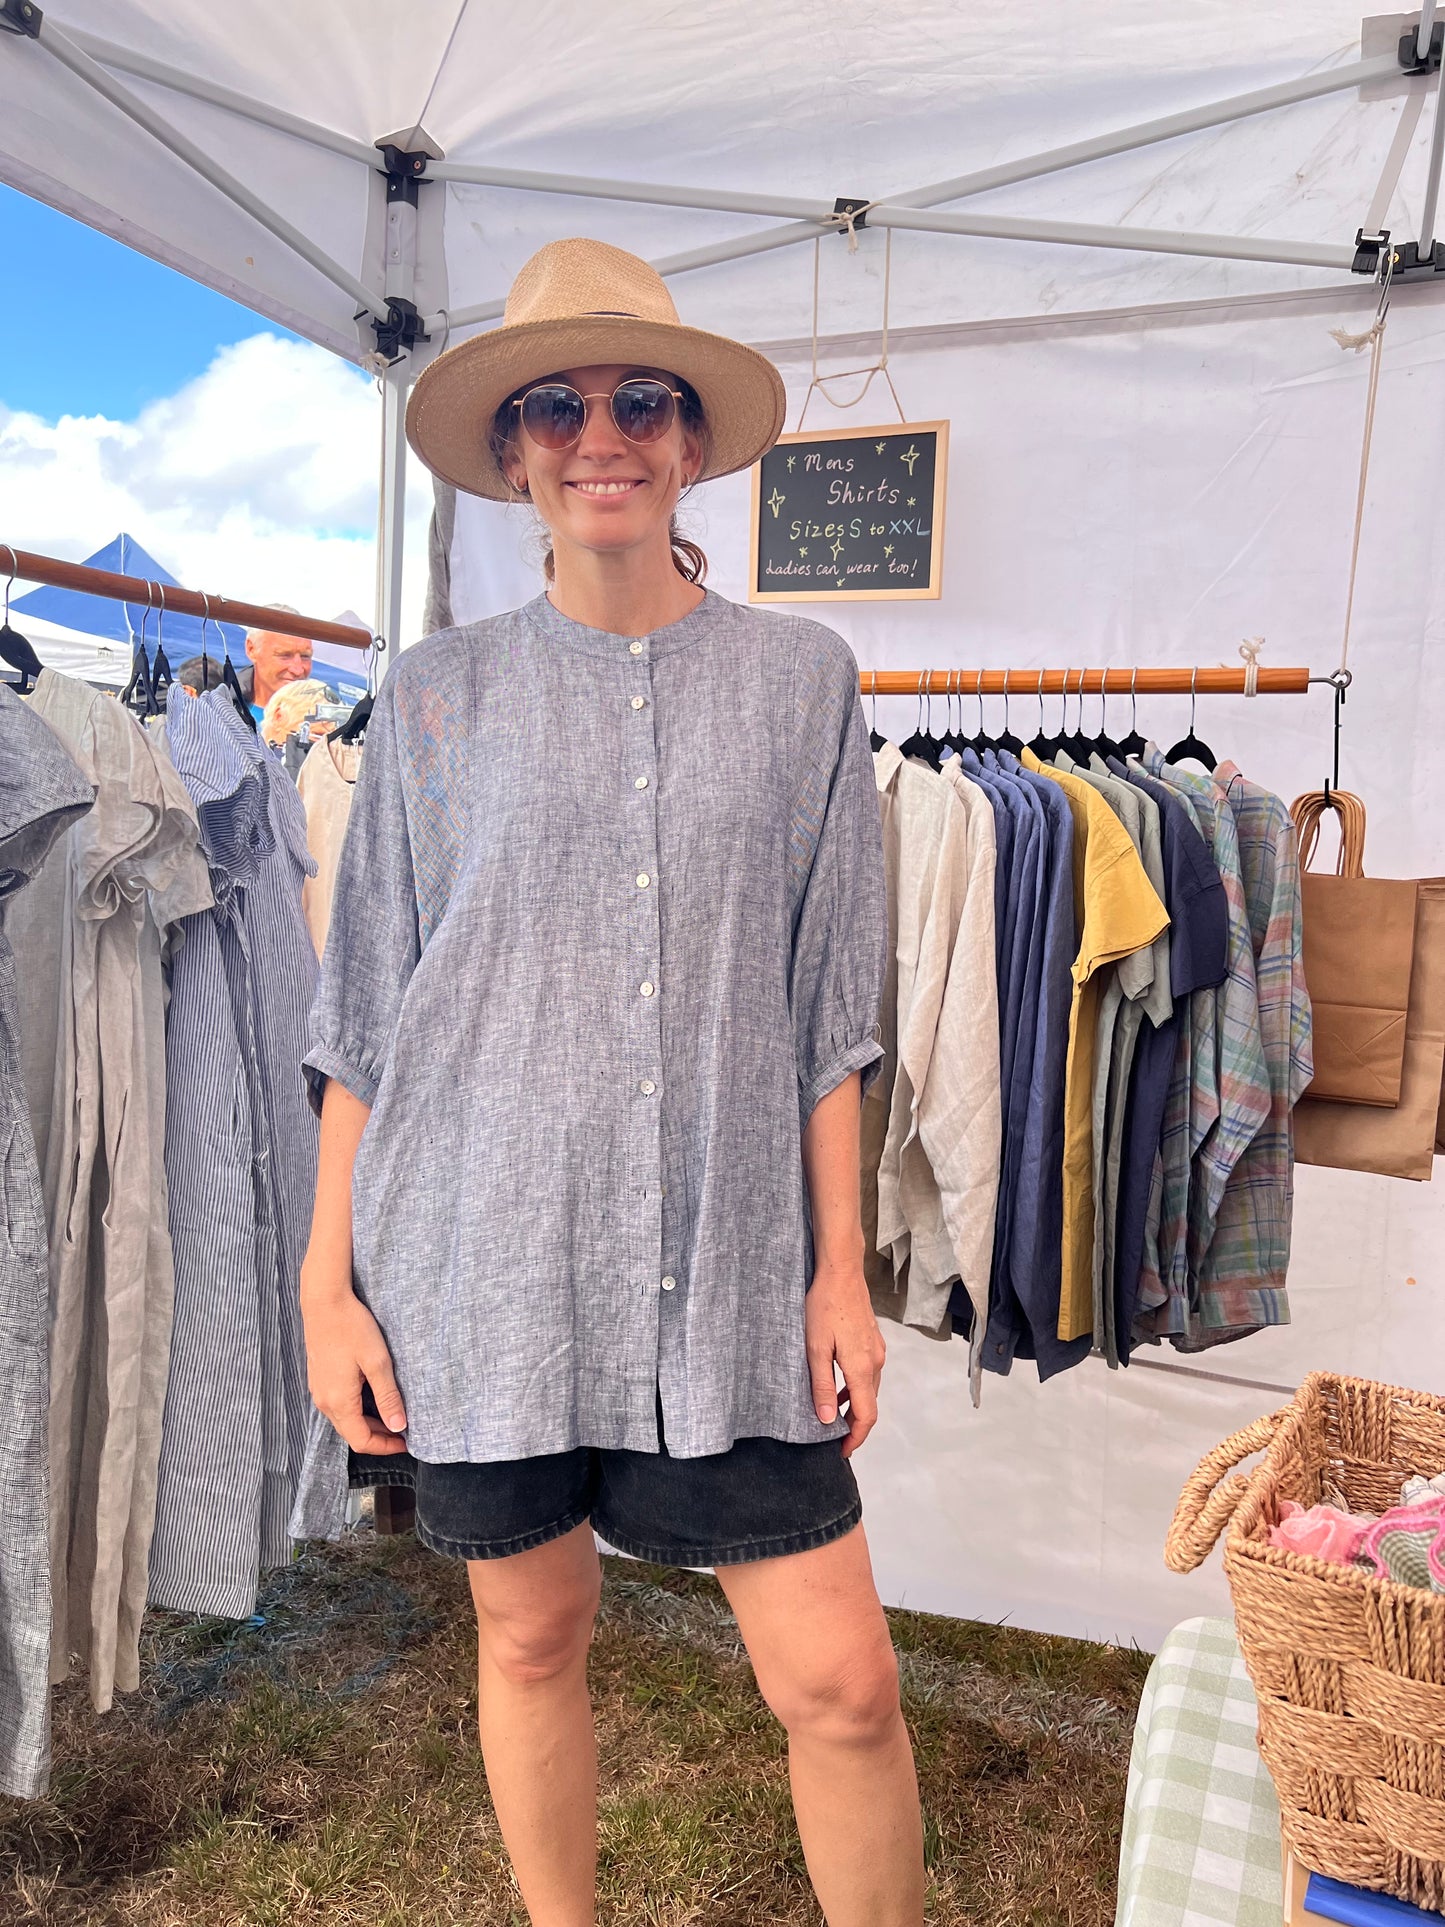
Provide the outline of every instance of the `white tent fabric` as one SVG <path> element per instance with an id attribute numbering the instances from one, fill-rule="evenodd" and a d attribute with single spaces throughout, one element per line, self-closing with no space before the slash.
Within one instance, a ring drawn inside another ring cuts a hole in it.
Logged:
<path id="1" fill-rule="evenodd" d="M 898 232 L 891 247 L 891 371 L 909 415 L 953 422 L 942 600 L 813 610 L 851 639 L 864 668 L 1234 662 L 1241 637 L 1266 636 L 1265 660 L 1331 670 L 1338 659 L 1366 372 L 1326 331 L 1366 325 L 1374 291 L 1343 270 Z M 887 15 L 861 0 L 785 10 L 753 0 L 601 10 L 568 0 L 503 11 L 463 0 L 399 11 L 372 0 L 321 0 L 293 14 L 176 0 L 62 0 L 46 17 L 260 100 L 362 146 L 418 124 L 451 161 L 823 199 L 874 197 L 1358 59 L 1362 24 L 1354 8 L 1211 0 L 1164 15 L 1145 0 L 1096 0 L 1086 9 L 923 0 Z M 1022 1366 L 969 1410 L 963 1352 L 891 1328 L 882 1422 L 857 1464 L 881 1588 L 890 1602 L 1144 1644 L 1225 1597 L 1217 1568 L 1185 1582 L 1167 1575 L 1159 1553 L 1173 1498 L 1196 1458 L 1225 1433 L 1276 1404 L 1311 1366 L 1331 1366 L 1445 1391 L 1445 1190 L 1301 1171 L 1290 1327 L 1194 1360 L 1112 1374 L 1093 1362 L 1041 1389 Z M 1445 736 L 1441 449 L 1445 449 L 1445 314 L 1428 289 L 1403 288 L 1390 317 L 1362 561 L 1343 779 L 1369 799 L 1371 867 L 1383 875 L 1442 871 L 1432 763 Z M 972 198 L 978 210 L 1348 246 L 1363 224 L 1416 235 L 1431 123 L 1413 102 L 1433 81 L 1342 92 Z M 0 38 L 0 175 L 353 358 L 373 346 L 352 295 L 339 291 L 32 43 Z M 549 238 L 592 233 L 655 259 L 769 228 L 768 218 L 455 184 L 422 188 L 416 301 L 425 314 L 498 300 L 521 262 Z M 361 161 L 136 76 L 111 69 L 375 293 L 385 276 L 383 182 Z M 806 242 L 673 278 L 682 318 L 765 345 L 785 369 L 794 424 L 808 381 L 814 249 Z M 1200 700 L 1199 732 L 1287 797 L 1327 773 L 1330 698 Z M 513 605 L 539 586 L 524 516 L 462 498 L 450 544 L 450 595 L 461 619 Z M 882 308 L 884 235 L 865 227 L 855 252 L 833 235 L 821 243 L 822 367 L 871 360 Z M 685 511 L 724 594 L 745 596 L 747 477 L 709 484 Z M 1188 700 L 1140 702 L 1140 725 L 1166 743 L 1184 730 Z M 880 383 L 846 416 L 814 400 L 808 423 L 888 419 Z M 912 728 L 912 703 L 878 703 L 890 734 Z M 1394 43 L 1396 15 L 1371 28 L 1370 50 Z"/>

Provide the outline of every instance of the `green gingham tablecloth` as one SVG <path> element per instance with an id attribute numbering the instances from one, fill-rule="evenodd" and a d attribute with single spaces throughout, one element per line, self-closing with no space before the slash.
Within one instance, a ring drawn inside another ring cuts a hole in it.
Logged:
<path id="1" fill-rule="evenodd" d="M 1273 1785 L 1256 1748 L 1256 1699 L 1229 1619 L 1195 1617 L 1169 1633 L 1147 1676 L 1137 1717 L 1129 1770 L 1121 1849 L 1116 1927 L 1282 1927 L 1283 1899 L 1279 1812 Z"/>

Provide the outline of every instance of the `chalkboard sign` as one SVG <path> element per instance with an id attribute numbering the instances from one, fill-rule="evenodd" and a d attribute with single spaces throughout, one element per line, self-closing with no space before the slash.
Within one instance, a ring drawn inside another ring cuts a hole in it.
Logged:
<path id="1" fill-rule="evenodd" d="M 939 598 L 949 422 L 935 421 L 783 435 L 753 469 L 750 602 Z"/>

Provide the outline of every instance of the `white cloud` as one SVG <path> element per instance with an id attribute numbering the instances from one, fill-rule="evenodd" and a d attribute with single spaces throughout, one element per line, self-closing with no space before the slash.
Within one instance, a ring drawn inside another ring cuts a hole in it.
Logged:
<path id="1" fill-rule="evenodd" d="M 62 416 L 57 422 L 0 407 L 0 541 L 73 560 L 82 559 L 124 529 L 186 585 L 258 602 L 283 602 L 325 618 L 351 607 L 369 620 L 373 611 L 381 404 L 372 380 L 323 349 L 262 333 L 219 351 L 207 371 L 126 423 L 101 416 Z M 419 633 L 426 569 L 426 527 L 431 505 L 430 476 L 409 457 L 404 627 L 409 640 Z"/>

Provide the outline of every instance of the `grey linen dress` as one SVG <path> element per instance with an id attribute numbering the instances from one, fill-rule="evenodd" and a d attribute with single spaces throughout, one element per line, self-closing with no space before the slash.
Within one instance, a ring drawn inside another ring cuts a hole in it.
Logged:
<path id="1" fill-rule="evenodd" d="M 806 617 L 743 608 L 709 591 L 690 614 L 635 639 L 570 620 L 543 594 L 515 612 L 427 638 L 395 662 L 377 696 L 339 871 L 308 1056 L 315 1102 L 332 1076 L 373 1108 L 354 1168 L 354 1279 L 388 1341 L 408 1414 L 408 1450 L 424 1462 L 493 1461 L 592 1447 L 656 1451 L 659 1391 L 667 1451 L 678 1458 L 720 1453 L 748 1435 L 814 1444 L 844 1434 L 846 1421 L 819 1422 L 812 1402 L 803 1328 L 814 1250 L 799 1134 L 818 1099 L 858 1069 L 865 1089 L 877 1074 L 887 926 L 881 823 L 855 657 L 841 637 Z M 293 1532 L 322 1535 L 339 1528 L 346 1448 L 323 1420 L 314 1430 Z"/>
<path id="2" fill-rule="evenodd" d="M 16 966 L 5 925 L 12 902 L 38 873 L 53 845 L 92 806 L 94 790 L 49 726 L 7 688 L 0 685 L 0 1213 L 0 1418 L 4 1428 L 7 1482 L 0 1518 L 0 1793 L 28 1798 L 45 1792 L 49 1773 L 51 1620 L 48 1431 L 49 1374 L 47 1233 L 44 1203 L 22 1068 Z"/>

